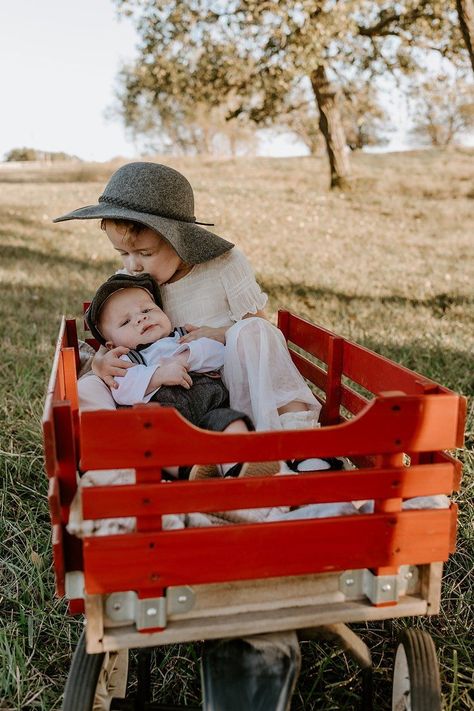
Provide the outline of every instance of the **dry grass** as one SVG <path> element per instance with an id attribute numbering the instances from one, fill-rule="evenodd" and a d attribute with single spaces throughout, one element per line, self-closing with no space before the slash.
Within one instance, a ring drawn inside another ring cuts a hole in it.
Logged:
<path id="1" fill-rule="evenodd" d="M 197 219 L 216 222 L 215 231 L 237 243 L 249 256 L 270 299 L 270 312 L 284 306 L 421 372 L 458 391 L 472 395 L 473 308 L 474 261 L 472 257 L 472 226 L 474 186 L 472 169 L 474 150 L 354 156 L 355 178 L 351 192 L 328 193 L 326 165 L 318 159 L 162 160 L 185 173 L 195 188 Z M 79 206 L 95 202 L 107 178 L 117 165 L 74 165 L 46 168 L 0 168 L 0 264 L 2 355 L 0 426 L 2 485 L 0 541 L 3 545 L 1 655 L 0 709 L 58 709 L 71 648 L 81 625 L 65 616 L 63 603 L 53 599 L 46 484 L 42 469 L 40 431 L 41 407 L 60 315 L 79 315 L 81 303 L 118 264 L 96 222 L 51 224 L 51 218 Z M 442 614 L 438 618 L 413 621 L 432 632 L 440 649 L 446 710 L 473 708 L 468 697 L 472 681 L 470 587 L 467 579 L 473 565 L 469 495 L 473 465 L 472 452 L 460 452 L 466 463 L 458 551 L 446 568 Z M 304 647 L 304 670 L 293 708 L 356 709 L 360 688 L 353 666 L 331 647 L 311 644 Z M 376 665 L 377 709 L 388 708 L 390 649 L 402 622 L 388 622 L 358 628 L 373 650 Z M 189 663 L 173 662 L 169 654 L 159 673 L 168 680 L 169 702 L 177 688 L 186 686 L 190 699 L 199 692 L 189 679 Z M 193 651 L 180 649 L 195 661 Z M 472 412 L 468 435 L 472 438 Z"/>

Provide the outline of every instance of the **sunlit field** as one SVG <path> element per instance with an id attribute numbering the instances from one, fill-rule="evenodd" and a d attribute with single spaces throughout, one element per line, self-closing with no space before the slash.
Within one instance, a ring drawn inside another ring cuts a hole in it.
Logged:
<path id="1" fill-rule="evenodd" d="M 351 191 L 329 193 L 326 161 L 317 158 L 208 160 L 163 158 L 166 163 L 184 172 L 195 188 L 197 220 L 215 223 L 214 231 L 239 245 L 254 264 L 258 279 L 269 296 L 269 314 L 274 318 L 279 307 L 286 308 L 391 358 L 467 396 L 473 395 L 474 302 L 474 149 L 353 156 L 354 178 Z M 2 343 L 0 449 L 1 463 L 0 710 L 58 710 L 72 651 L 83 624 L 80 618 L 68 618 L 64 602 L 54 598 L 46 476 L 43 471 L 40 419 L 61 314 L 79 317 L 82 303 L 120 264 L 95 220 L 52 225 L 51 218 L 77 207 L 95 202 L 116 164 L 68 164 L 41 168 L 0 166 L 0 302 Z M 424 628 L 434 636 L 441 665 L 445 710 L 472 709 L 472 594 L 473 544 L 472 538 L 473 408 L 470 400 L 467 441 L 470 447 L 456 453 L 465 462 L 463 489 L 455 498 L 461 508 L 457 552 L 445 567 L 442 609 L 440 616 L 353 626 L 372 650 L 375 665 L 376 709 L 390 709 L 391 666 L 397 634 L 406 624 Z M 303 668 L 292 709 L 358 709 L 361 686 L 358 668 L 330 643 L 303 643 Z M 170 648 L 154 673 L 164 686 L 165 703 L 199 702 L 199 644 Z"/>

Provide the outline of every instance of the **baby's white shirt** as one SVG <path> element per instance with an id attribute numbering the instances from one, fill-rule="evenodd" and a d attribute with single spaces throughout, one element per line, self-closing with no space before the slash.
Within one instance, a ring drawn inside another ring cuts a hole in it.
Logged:
<path id="1" fill-rule="evenodd" d="M 188 343 L 179 344 L 181 333 L 177 332 L 171 336 L 160 339 L 145 348 L 140 349 L 139 354 L 144 360 L 147 365 L 137 364 L 126 370 L 125 376 L 113 378 L 118 386 L 112 393 L 115 402 L 120 405 L 131 405 L 149 402 L 153 395 L 157 392 L 158 388 L 149 393 L 145 394 L 153 374 L 160 365 L 163 359 L 172 357 L 189 350 L 188 363 L 188 371 L 199 372 L 208 372 L 220 369 L 224 363 L 225 346 L 218 341 L 204 337 L 195 340 Z M 122 355 L 121 359 L 130 362 L 130 358 L 126 355 Z"/>

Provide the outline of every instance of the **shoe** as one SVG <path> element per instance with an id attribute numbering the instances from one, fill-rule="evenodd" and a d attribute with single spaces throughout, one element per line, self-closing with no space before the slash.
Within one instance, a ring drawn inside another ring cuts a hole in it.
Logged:
<path id="1" fill-rule="evenodd" d="M 220 465 L 211 464 L 203 465 L 194 465 L 191 470 L 188 480 L 200 480 L 212 478 L 228 478 L 245 477 L 270 476 L 279 473 L 281 466 L 279 461 L 273 461 L 271 462 L 252 462 L 238 463 L 234 465 L 223 475 Z"/>
<path id="2" fill-rule="evenodd" d="M 331 458 L 312 458 L 288 460 L 286 462 L 288 466 L 293 472 L 300 473 L 318 471 L 326 471 L 330 470 L 335 471 L 344 469 L 344 463 L 341 459 L 329 457 Z"/>
<path id="3" fill-rule="evenodd" d="M 194 465 L 191 469 L 189 476 L 189 480 L 203 480 L 213 478 L 222 478 L 217 466 L 214 464 L 208 464 L 204 465 Z"/>
<path id="4" fill-rule="evenodd" d="M 272 476 L 279 473 L 281 468 L 281 463 L 278 461 L 270 461 L 268 462 L 246 462 L 242 465 L 239 473 L 233 476 L 244 477 Z"/>

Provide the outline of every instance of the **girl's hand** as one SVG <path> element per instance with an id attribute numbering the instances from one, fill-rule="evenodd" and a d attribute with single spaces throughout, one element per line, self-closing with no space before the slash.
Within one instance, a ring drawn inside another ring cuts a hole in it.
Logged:
<path id="1" fill-rule="evenodd" d="M 120 359 L 120 356 L 128 353 L 130 349 L 123 347 L 117 347 L 110 350 L 101 347 L 94 356 L 92 362 L 92 369 L 94 373 L 104 381 L 109 388 L 114 389 L 119 385 L 115 382 L 114 377 L 123 377 L 127 369 L 135 365 L 131 362 L 127 362 Z"/>
<path id="2" fill-rule="evenodd" d="M 188 343 L 191 341 L 204 337 L 210 338 L 219 342 L 225 345 L 225 336 L 227 329 L 227 327 L 216 328 L 205 326 L 198 327 L 190 324 L 185 324 L 185 327 L 188 332 L 185 336 L 182 336 L 179 340 L 180 343 Z"/>

